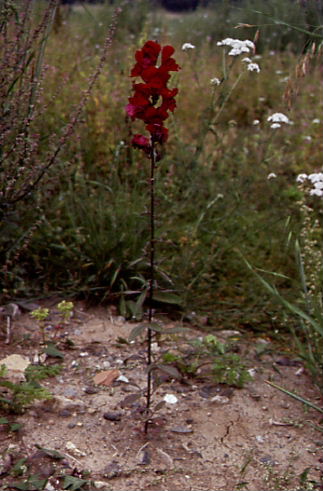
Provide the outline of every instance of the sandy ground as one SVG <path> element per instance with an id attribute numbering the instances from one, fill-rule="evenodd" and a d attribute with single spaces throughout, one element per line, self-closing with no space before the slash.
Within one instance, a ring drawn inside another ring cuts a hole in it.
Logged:
<path id="1" fill-rule="evenodd" d="M 284 489 L 293 490 L 322 489 L 323 455 L 323 435 L 314 425 L 320 425 L 320 413 L 307 407 L 267 384 L 268 380 L 295 392 L 322 407 L 322 398 L 299 361 L 287 357 L 274 349 L 268 340 L 251 338 L 245 335 L 234 333 L 246 363 L 253 375 L 252 380 L 241 389 L 215 383 L 204 370 L 195 377 L 175 379 L 168 376 L 153 395 L 153 406 L 162 400 L 166 394 L 177 396 L 176 404 L 166 403 L 154 416 L 147 435 L 143 432 L 142 412 L 143 398 L 127 402 L 126 398 L 144 388 L 146 383 L 145 360 L 145 344 L 140 336 L 133 344 L 117 343 L 119 337 L 127 339 L 134 326 L 115 314 L 114 309 L 100 308 L 85 310 L 80 303 L 76 309 L 74 317 L 60 332 L 55 341 L 64 356 L 63 360 L 48 358 L 44 364 L 63 362 L 62 374 L 41 382 L 55 397 L 51 400 L 34 402 L 23 415 L 11 419 L 23 423 L 23 429 L 16 434 L 7 431 L 7 425 L 0 425 L 0 489 L 12 489 L 9 483 L 26 480 L 31 473 L 48 479 L 45 489 L 50 491 L 62 489 L 62 475 L 84 476 L 84 470 L 88 470 L 92 484 L 79 489 L 185 491 L 246 489 L 252 491 Z M 5 343 L 5 332 L 0 337 L 1 358 L 14 353 L 27 356 L 32 362 L 40 351 L 39 328 L 27 312 L 14 321 L 10 345 Z M 186 333 L 167 335 L 163 334 L 154 345 L 154 358 L 187 345 L 188 341 L 204 334 L 190 328 Z M 18 478 L 11 475 L 14 462 L 28 456 L 26 473 Z M 63 458 L 56 460 L 34 446 L 58 451 Z M 260 357 L 255 353 L 259 342 L 267 343 L 269 349 Z M 218 329 L 210 329 L 224 342 L 230 333 Z M 64 340 L 68 339 L 75 344 L 68 349 Z M 166 328 L 177 324 L 164 321 Z M 107 374 L 106 385 L 99 380 Z M 0 411 L 0 417 L 9 417 Z M 48 330 L 49 338 L 54 330 Z"/>

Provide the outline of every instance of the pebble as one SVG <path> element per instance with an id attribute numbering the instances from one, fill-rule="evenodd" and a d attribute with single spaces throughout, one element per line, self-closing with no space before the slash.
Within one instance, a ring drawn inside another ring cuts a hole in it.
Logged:
<path id="1" fill-rule="evenodd" d="M 111 463 L 106 466 L 103 472 L 103 476 L 108 478 L 111 479 L 116 477 L 121 476 L 122 472 L 122 468 L 121 467 L 116 461 L 112 461 Z"/>
<path id="2" fill-rule="evenodd" d="M 216 395 L 210 399 L 210 402 L 215 402 L 221 404 L 226 404 L 230 402 L 229 398 L 224 396 L 218 395 Z"/>
<path id="3" fill-rule="evenodd" d="M 84 390 L 85 393 L 91 395 L 95 394 L 99 392 L 99 389 L 96 388 L 92 386 L 87 386 L 89 387 L 85 387 Z"/>
<path id="4" fill-rule="evenodd" d="M 76 457 L 79 457 L 86 456 L 86 453 L 85 453 L 78 449 L 74 443 L 70 441 L 68 441 L 65 446 L 66 450 L 67 450 L 73 455 Z"/>
<path id="5" fill-rule="evenodd" d="M 59 411 L 58 414 L 59 416 L 64 417 L 69 417 L 73 414 L 72 413 L 70 410 L 66 409 L 63 409 Z"/>
<path id="6" fill-rule="evenodd" d="M 102 481 L 94 481 L 94 483 L 93 483 L 95 488 L 98 489 L 102 489 L 108 485 L 104 482 Z"/>
<path id="7" fill-rule="evenodd" d="M 118 412 L 106 412 L 103 414 L 103 418 L 110 421 L 120 421 L 122 416 L 122 413 Z"/>
<path id="8" fill-rule="evenodd" d="M 185 434 L 189 433 L 193 433 L 193 432 L 192 428 L 184 426 L 179 425 L 172 428 L 171 429 L 172 432 L 176 433 Z"/>

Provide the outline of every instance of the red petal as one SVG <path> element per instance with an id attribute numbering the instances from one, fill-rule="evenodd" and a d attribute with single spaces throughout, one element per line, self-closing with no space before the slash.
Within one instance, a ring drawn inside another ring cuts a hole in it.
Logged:
<path id="1" fill-rule="evenodd" d="M 167 45 L 163 47 L 162 52 L 162 65 L 168 58 L 172 57 L 171 56 L 175 51 L 175 50 L 172 46 L 168 45 Z"/>

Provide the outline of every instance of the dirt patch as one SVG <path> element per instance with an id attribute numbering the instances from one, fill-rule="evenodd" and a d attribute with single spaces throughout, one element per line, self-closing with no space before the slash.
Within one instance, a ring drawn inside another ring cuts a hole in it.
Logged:
<path id="1" fill-rule="evenodd" d="M 54 396 L 53 400 L 39 401 L 13 420 L 23 423 L 23 429 L 16 434 L 7 431 L 6 425 L 0 425 L 0 454 L 2 458 L 2 489 L 12 489 L 9 483 L 26 480 L 26 476 L 12 477 L 12 467 L 19 458 L 28 457 L 26 463 L 27 473 L 48 478 L 46 490 L 62 489 L 62 475 L 85 479 L 83 470 L 88 470 L 93 489 L 182 491 L 247 489 L 251 491 L 283 489 L 321 489 L 323 436 L 314 425 L 320 424 L 320 414 L 266 384 L 267 379 L 296 392 L 317 405 L 322 405 L 320 395 L 300 363 L 268 348 L 261 357 L 256 349 L 256 340 L 244 340 L 242 335 L 234 334 L 242 356 L 253 378 L 240 389 L 217 383 L 206 372 L 200 371 L 196 377 L 166 378 L 153 395 L 154 405 L 168 394 L 176 397 L 177 403 L 167 403 L 154 415 L 148 436 L 143 433 L 142 413 L 142 401 L 136 400 L 126 406 L 125 399 L 145 386 L 145 345 L 140 337 L 132 344 L 122 343 L 122 338 L 127 339 L 135 325 L 115 315 L 113 310 L 101 308 L 86 311 L 78 304 L 74 318 L 55 337 L 55 342 L 64 356 L 62 374 L 41 382 Z M 27 356 L 33 362 L 39 354 L 40 338 L 37 324 L 26 312 L 14 321 L 11 343 L 5 344 L 5 333 L 0 337 L 1 357 L 15 353 Z M 161 335 L 154 348 L 156 358 L 203 335 L 200 331 L 189 329 L 186 334 Z M 93 378 L 97 373 L 118 371 L 117 375 L 109 385 L 95 384 Z M 213 329 L 219 339 L 225 341 L 230 333 Z M 45 452 L 43 448 L 57 451 L 60 457 Z M 272 348 L 268 341 L 257 339 L 257 347 L 262 342 Z M 48 358 L 45 365 L 58 361 Z M 54 336 L 55 327 L 46 334 Z"/>

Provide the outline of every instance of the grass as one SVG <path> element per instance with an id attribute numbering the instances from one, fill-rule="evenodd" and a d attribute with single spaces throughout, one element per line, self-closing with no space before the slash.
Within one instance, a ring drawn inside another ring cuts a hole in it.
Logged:
<path id="1" fill-rule="evenodd" d="M 298 234 L 302 225 L 298 203 L 300 194 L 294 180 L 298 173 L 315 171 L 321 167 L 322 96 L 320 86 L 322 67 L 320 60 L 321 13 L 311 18 L 314 4 L 304 11 L 298 3 L 285 0 L 262 3 L 250 0 L 239 4 L 224 2 L 221 8 L 210 1 L 209 8 L 174 16 L 159 10 L 152 12 L 147 1 L 123 2 L 112 47 L 72 136 L 68 138 L 55 163 L 45 174 L 38 186 L 17 203 L 2 206 L 0 247 L 2 283 L 1 302 L 20 296 L 47 295 L 54 292 L 82 296 L 90 300 L 117 302 L 136 299 L 147 278 L 147 243 L 148 237 L 147 192 L 148 162 L 130 144 L 131 134 L 138 130 L 126 117 L 124 107 L 132 89 L 129 74 L 135 50 L 148 38 L 176 47 L 175 57 L 183 69 L 173 78 L 173 86 L 179 86 L 178 107 L 169 125 L 170 137 L 164 157 L 158 165 L 157 193 L 157 254 L 158 286 L 180 296 L 183 314 L 193 310 L 208 316 L 219 325 L 251 328 L 272 335 L 275 329 L 287 330 L 286 315 L 267 290 L 259 288 L 252 273 L 241 259 L 240 251 L 256 267 L 280 273 L 275 286 L 291 300 L 297 299 L 298 276 L 290 234 Z M 59 7 L 37 65 L 42 67 L 41 90 L 37 95 L 32 126 L 37 145 L 28 147 L 29 156 L 39 163 L 45 159 L 53 144 L 53 135 L 60 135 L 80 101 L 99 62 L 100 50 L 112 17 L 112 6 L 85 5 L 72 8 Z M 227 37 L 254 39 L 259 29 L 260 36 L 256 44 L 260 74 L 248 72 L 240 59 L 234 62 L 216 42 Z M 285 112 L 294 124 L 273 132 L 266 118 L 275 112 Z M 186 53 L 180 49 L 185 41 L 196 47 Z M 224 80 L 219 87 L 209 84 L 214 76 Z M 6 174 L 0 169 L 1 183 L 5 186 Z M 274 181 L 266 178 L 271 172 L 279 176 Z M 239 23 L 253 26 L 236 28 Z M 2 111 L 6 100 L 2 94 Z"/>

